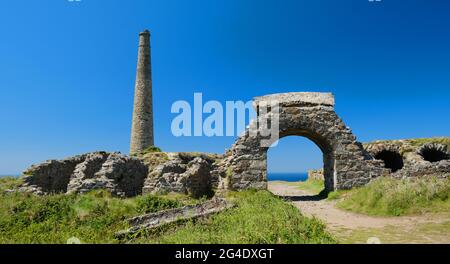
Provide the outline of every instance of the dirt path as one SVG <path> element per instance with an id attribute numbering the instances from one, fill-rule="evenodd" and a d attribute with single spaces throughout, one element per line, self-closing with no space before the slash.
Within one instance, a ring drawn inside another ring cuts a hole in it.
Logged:
<path id="1" fill-rule="evenodd" d="M 294 205 L 299 208 L 303 214 L 310 217 L 314 216 L 325 222 L 329 231 L 333 233 L 344 243 L 365 243 L 369 237 L 378 237 L 383 243 L 450 243 L 450 220 L 448 214 L 436 215 L 438 214 L 429 214 L 417 216 L 393 217 L 376 217 L 353 213 L 342 210 L 335 207 L 335 201 L 330 201 L 322 199 L 308 193 L 294 185 L 284 182 L 269 182 L 269 190 L 273 193 L 291 200 Z"/>

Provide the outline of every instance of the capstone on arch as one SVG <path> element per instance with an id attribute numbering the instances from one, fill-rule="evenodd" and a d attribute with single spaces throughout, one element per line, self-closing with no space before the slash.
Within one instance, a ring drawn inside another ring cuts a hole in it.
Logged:
<path id="1" fill-rule="evenodd" d="M 228 188 L 234 190 L 246 189 L 250 188 L 267 189 L 267 152 L 269 144 L 261 144 L 261 140 L 270 140 L 258 134 L 248 132 L 257 126 L 260 118 L 272 118 L 268 113 L 264 117 L 259 112 L 260 103 L 267 103 L 275 101 L 279 102 L 279 138 L 296 135 L 305 137 L 313 141 L 322 150 L 324 167 L 325 191 L 331 191 L 341 189 L 347 189 L 368 183 L 371 179 L 387 173 L 381 162 L 372 158 L 363 148 L 362 144 L 358 142 L 352 132 L 337 115 L 334 110 L 334 96 L 330 93 L 297 92 L 269 95 L 254 98 L 254 106 L 258 112 L 257 119 L 252 121 L 246 131 L 234 144 L 228 153 Z"/>

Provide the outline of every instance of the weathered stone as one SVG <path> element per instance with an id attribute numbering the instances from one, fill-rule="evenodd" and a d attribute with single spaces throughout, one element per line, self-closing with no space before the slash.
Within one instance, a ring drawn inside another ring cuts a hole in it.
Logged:
<path id="1" fill-rule="evenodd" d="M 357 142 L 356 138 L 334 111 L 334 99 L 331 93 L 289 93 L 264 96 L 255 98 L 255 105 L 256 109 L 264 101 L 268 102 L 276 100 L 279 104 L 279 138 L 294 135 L 306 137 L 316 143 L 322 151 L 324 156 L 324 171 L 325 187 L 328 191 L 348 188 L 369 182 L 372 177 L 383 175 L 386 171 L 379 163 L 367 162 L 373 159 L 364 149 L 361 143 Z M 255 126 L 260 122 L 251 122 L 245 134 L 238 139 L 231 148 L 227 165 L 231 175 L 228 179 L 228 188 L 236 190 L 251 188 L 265 188 L 267 180 L 266 163 L 268 146 L 261 143 L 264 137 L 248 132 L 257 130 Z M 257 120 L 269 119 L 273 118 L 270 114 L 263 115 L 258 113 Z"/>
<path id="2" fill-rule="evenodd" d="M 50 193 L 63 193 L 67 191 L 67 186 L 74 171 L 76 166 L 80 163 L 84 161 L 87 155 L 85 154 L 62 160 L 50 160 L 40 164 L 33 165 L 22 173 L 25 175 L 23 184 L 20 189 L 22 191 L 35 193 L 40 195 Z"/>
<path id="3" fill-rule="evenodd" d="M 259 105 L 261 101 L 264 102 L 277 101 L 283 103 L 283 105 L 288 106 L 314 105 L 334 106 L 334 97 L 331 93 L 309 92 L 294 92 L 290 93 L 284 93 L 268 95 L 257 97 L 254 98 L 255 105 Z M 291 110 L 298 111 L 298 109 L 289 109 Z"/>
<path id="4" fill-rule="evenodd" d="M 150 32 L 146 30 L 139 34 L 139 43 L 138 60 L 136 73 L 135 90 L 134 105 L 130 149 L 130 154 L 133 154 L 141 152 L 147 148 L 154 145 L 153 128 L 152 80 L 151 56 L 150 43 Z"/>
<path id="5" fill-rule="evenodd" d="M 217 177 L 220 172 L 216 170 L 214 164 L 216 160 L 217 156 L 213 155 L 190 153 L 178 153 L 178 155 L 172 155 L 168 161 L 158 166 L 150 172 L 144 183 L 143 192 L 155 194 L 175 192 L 176 193 L 188 194 L 195 197 L 200 197 L 204 195 L 212 195 L 214 189 L 217 185 L 219 181 Z M 211 171 L 215 171 L 214 175 Z"/>
<path id="6" fill-rule="evenodd" d="M 261 115 L 256 120 L 252 120 L 248 128 L 244 133 L 224 155 L 197 153 L 150 153 L 132 158 L 116 153 L 97 152 L 85 154 L 64 160 L 51 160 L 31 167 L 25 172 L 24 183 L 20 190 L 41 194 L 56 193 L 81 193 L 96 189 L 105 189 L 118 196 L 131 196 L 143 193 L 150 193 L 154 194 L 175 192 L 200 197 L 206 195 L 212 195 L 214 191 L 239 190 L 251 188 L 267 189 L 267 151 L 270 144 L 262 145 L 261 141 L 267 138 L 249 133 L 264 118 L 273 118 L 271 114 Z M 326 190 L 346 189 L 363 185 L 380 176 L 387 175 L 398 178 L 434 175 L 441 177 L 448 177 L 450 169 L 449 155 L 446 144 L 426 144 L 420 147 L 411 144 L 406 140 L 387 142 L 376 142 L 363 146 L 334 111 L 334 99 L 331 94 L 311 93 L 287 93 L 260 97 L 255 100 L 256 107 L 264 100 L 278 100 L 280 104 L 279 126 L 279 138 L 293 135 L 302 136 L 312 140 L 322 150 L 324 163 L 323 174 Z M 390 161 L 388 157 L 393 157 L 397 161 Z"/>
<path id="7" fill-rule="evenodd" d="M 96 189 L 105 189 L 118 196 L 133 196 L 141 193 L 145 177 L 147 176 L 148 170 L 147 166 L 139 159 L 122 155 L 118 153 L 95 152 L 82 155 L 60 161 L 53 160 L 38 165 L 34 165 L 23 174 L 29 175 L 24 178 L 25 183 L 20 188 L 21 191 L 30 192 L 41 195 L 51 193 L 84 193 Z"/>
<path id="8" fill-rule="evenodd" d="M 309 170 L 308 173 L 308 181 L 309 179 L 314 180 L 323 181 L 324 179 L 323 169 L 319 169 L 317 170 Z"/>
<path id="9" fill-rule="evenodd" d="M 391 172 L 386 175 L 396 178 L 423 177 L 431 175 L 442 178 L 448 177 L 450 172 L 450 156 L 448 153 L 446 145 L 433 143 L 429 143 L 419 146 L 411 144 L 410 140 L 393 140 L 389 141 L 378 141 L 365 144 L 365 148 L 370 154 L 387 168 L 391 167 L 395 162 L 392 157 L 401 158 L 402 167 L 398 169 L 389 171 Z M 378 154 L 385 153 L 387 152 L 396 153 L 396 156 L 384 156 Z"/>

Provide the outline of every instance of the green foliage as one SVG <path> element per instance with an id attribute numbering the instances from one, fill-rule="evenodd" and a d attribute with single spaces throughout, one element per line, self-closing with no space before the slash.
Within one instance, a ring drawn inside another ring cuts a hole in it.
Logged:
<path id="1" fill-rule="evenodd" d="M 148 195 L 125 199 L 112 197 L 109 192 L 102 190 L 97 190 L 81 195 L 59 195 L 39 196 L 17 192 L 9 193 L 0 191 L 0 243 L 66 243 L 68 238 L 77 237 L 83 243 L 121 243 L 113 237 L 115 232 L 128 228 L 126 219 L 138 215 L 200 202 L 181 195 L 156 196 Z M 210 218 L 168 225 L 158 230 L 150 232 L 143 232 L 145 235 L 127 242 L 134 243 L 335 243 L 334 238 L 325 231 L 325 227 L 319 220 L 303 217 L 295 207 L 266 191 L 248 191 L 237 193 L 232 193 L 229 198 L 236 203 L 237 207 L 215 215 Z M 14 186 L 21 182 L 16 179 L 1 179 L 0 190 L 5 190 L 7 186 Z"/>
<path id="2" fill-rule="evenodd" d="M 338 190 L 330 192 L 329 192 L 327 196 L 327 200 L 337 200 L 343 197 L 348 191 L 346 190 Z"/>
<path id="3" fill-rule="evenodd" d="M 147 148 L 142 151 L 137 153 L 133 153 L 132 156 L 145 156 L 146 154 L 153 153 L 159 153 L 163 151 L 158 147 L 154 146 L 151 146 Z"/>
<path id="4" fill-rule="evenodd" d="M 149 195 L 145 195 L 147 196 L 143 196 L 136 198 L 137 206 L 137 210 L 138 212 L 143 214 L 156 212 L 162 210 L 179 207 L 181 207 L 183 204 L 177 200 L 171 200 L 165 199 L 157 196 Z"/>
<path id="5" fill-rule="evenodd" d="M 417 148 L 425 144 L 429 143 L 433 143 L 446 145 L 449 150 L 450 148 L 450 137 L 435 137 L 431 138 L 418 138 L 414 139 L 396 140 L 379 140 L 372 142 L 364 144 L 364 145 L 368 145 L 376 143 L 381 143 L 397 145 L 400 149 L 400 154 L 404 155 L 407 153 L 412 152 L 417 150 Z"/>
<path id="6" fill-rule="evenodd" d="M 142 151 L 143 156 L 144 155 L 150 153 L 161 152 L 161 149 L 159 147 L 153 146 L 151 146 L 147 148 Z"/>
<path id="7" fill-rule="evenodd" d="M 439 179 L 435 177 L 431 177 L 404 179 L 401 180 L 383 177 L 380 177 L 366 186 L 349 191 L 342 200 L 337 203 L 338 207 L 348 210 L 373 215 L 396 216 L 421 213 L 432 211 L 450 210 L 450 179 Z"/>
<path id="8" fill-rule="evenodd" d="M 304 190 L 316 195 L 320 194 L 324 189 L 324 181 L 322 180 L 309 179 L 301 183 L 300 181 L 298 184 L 298 188 L 302 190 Z"/>
<path id="9" fill-rule="evenodd" d="M 420 138 L 407 140 L 411 145 L 416 146 L 421 146 L 427 143 L 433 143 L 446 145 L 450 150 L 450 138 L 448 137 L 436 137 L 434 138 Z"/>
<path id="10" fill-rule="evenodd" d="M 0 192 L 4 192 L 2 191 L 13 189 L 17 187 L 21 184 L 23 183 L 21 178 L 15 177 L 0 177 Z"/>
<path id="11" fill-rule="evenodd" d="M 99 190 L 80 195 L 52 195 L 39 197 L 31 194 L 0 192 L 0 243 L 65 243 L 70 237 L 77 237 L 84 243 L 119 243 L 114 238 L 114 233 L 127 227 L 124 219 L 146 212 L 151 212 L 181 206 L 182 202 L 176 199 L 161 197 L 155 198 L 144 196 L 127 199 L 113 198 L 108 192 Z"/>
<path id="12" fill-rule="evenodd" d="M 244 191 L 246 192 L 232 193 L 230 197 L 238 206 L 213 216 L 205 220 L 191 221 L 180 227 L 158 236 L 150 236 L 140 238 L 133 242 L 142 243 L 247 243 L 336 243 L 335 239 L 325 230 L 325 226 L 319 220 L 315 219 L 307 218 L 301 215 L 297 208 L 270 193 L 266 191 Z"/>
<path id="13" fill-rule="evenodd" d="M 232 179 L 231 178 L 233 174 L 233 169 L 230 167 L 228 167 L 226 171 L 226 176 L 228 179 Z"/>

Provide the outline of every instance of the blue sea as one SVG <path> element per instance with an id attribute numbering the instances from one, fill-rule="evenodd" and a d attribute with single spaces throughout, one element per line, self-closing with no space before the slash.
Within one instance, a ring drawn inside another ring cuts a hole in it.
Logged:
<path id="1" fill-rule="evenodd" d="M 290 182 L 305 181 L 307 180 L 308 176 L 306 172 L 304 173 L 270 173 L 269 171 L 268 176 L 268 180 L 271 181 L 286 181 Z"/>

